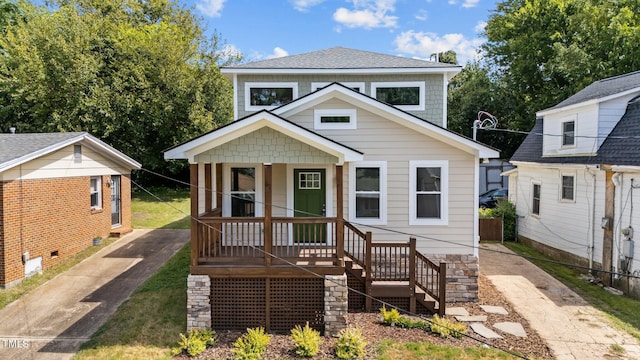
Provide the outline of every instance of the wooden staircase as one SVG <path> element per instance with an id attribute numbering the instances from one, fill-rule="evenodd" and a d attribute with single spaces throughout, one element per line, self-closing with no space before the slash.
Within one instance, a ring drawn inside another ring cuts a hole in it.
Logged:
<path id="1" fill-rule="evenodd" d="M 382 306 L 381 301 L 387 302 L 413 313 L 436 313 L 443 317 L 445 312 L 446 294 L 446 263 L 435 264 L 422 254 L 416 251 L 416 239 L 412 237 L 408 243 L 373 243 L 371 232 L 363 233 L 350 224 L 345 223 L 345 267 L 349 282 L 350 292 L 349 296 L 350 310 L 358 310 L 373 311 Z"/>

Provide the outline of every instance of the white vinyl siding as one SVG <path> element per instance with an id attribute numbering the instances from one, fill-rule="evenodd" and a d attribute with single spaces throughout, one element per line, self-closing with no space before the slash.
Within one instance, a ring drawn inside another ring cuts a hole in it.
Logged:
<path id="1" fill-rule="evenodd" d="M 595 199 L 593 190 L 594 176 L 591 171 L 579 166 L 560 166 L 550 169 L 548 165 L 533 166 L 522 164 L 517 164 L 518 169 L 517 176 L 510 184 L 510 197 L 517 196 L 516 209 L 519 216 L 518 223 L 518 235 L 532 240 L 576 255 L 588 259 L 588 247 L 592 233 L 595 239 L 594 261 L 601 262 L 603 230 L 600 226 L 600 221 L 604 215 L 604 171 L 594 171 L 596 188 Z M 561 184 L 562 174 L 569 174 L 576 173 L 575 179 L 575 201 L 560 201 L 562 188 Z M 533 181 L 541 183 L 540 215 L 531 214 Z M 595 219 L 596 226 L 592 228 L 592 219 Z M 616 196 L 616 202 L 621 200 Z"/>
<path id="2" fill-rule="evenodd" d="M 387 164 L 383 161 L 368 161 L 362 162 L 351 163 L 349 169 L 349 221 L 357 223 L 373 225 L 384 225 L 387 221 Z"/>
<path id="3" fill-rule="evenodd" d="M 7 181 L 21 179 L 25 180 L 68 177 L 111 175 L 128 174 L 131 171 L 120 166 L 89 147 L 83 146 L 80 163 L 76 161 L 77 157 L 74 145 L 70 145 L 57 151 L 50 153 L 4 172 L 0 173 L 0 181 Z"/>

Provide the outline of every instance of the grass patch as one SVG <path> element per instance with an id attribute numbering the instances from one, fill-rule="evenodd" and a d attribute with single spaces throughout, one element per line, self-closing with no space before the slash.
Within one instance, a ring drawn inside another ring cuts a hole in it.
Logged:
<path id="1" fill-rule="evenodd" d="M 447 346 L 441 346 L 426 342 L 418 343 L 401 343 L 391 340 L 384 340 L 379 345 L 377 351 L 378 359 L 385 360 L 403 359 L 408 360 L 445 359 L 470 360 L 476 360 L 480 359 L 484 360 L 497 359 L 518 359 L 507 353 L 495 349 L 479 347 L 466 347 L 466 348 Z"/>
<path id="2" fill-rule="evenodd" d="M 90 340 L 81 346 L 81 350 L 75 355 L 74 359 L 171 359 L 171 349 L 176 343 L 179 333 L 184 332 L 186 328 L 186 279 L 189 271 L 190 247 L 188 243 L 157 272 L 134 292 L 128 301 L 123 303 L 102 327 L 92 336 Z"/>
<path id="3" fill-rule="evenodd" d="M 598 309 L 609 315 L 609 317 L 617 327 L 640 340 L 640 301 L 624 296 L 613 295 L 602 287 L 590 283 L 583 280 L 578 277 L 579 271 L 570 267 L 546 261 L 528 259 L 533 263 L 563 283 L 574 291 L 584 299 Z M 503 244 L 516 253 L 542 259 L 552 259 L 547 256 L 531 248 L 520 243 L 506 242 Z"/>
<path id="4" fill-rule="evenodd" d="M 40 286 L 49 280 L 66 271 L 103 248 L 112 243 L 117 239 L 115 238 L 109 238 L 102 241 L 100 245 L 89 247 L 62 261 L 46 269 L 42 274 L 38 274 L 25 279 L 18 284 L 8 289 L 0 289 L 0 309 L 2 309 L 10 303 L 16 300 Z"/>
<path id="5" fill-rule="evenodd" d="M 160 201 L 155 197 L 140 189 L 133 189 L 132 194 L 132 227 L 143 229 L 190 229 L 190 223 L 188 214 L 190 213 L 190 204 L 189 189 L 176 189 L 160 187 L 147 189 L 163 201 Z"/>

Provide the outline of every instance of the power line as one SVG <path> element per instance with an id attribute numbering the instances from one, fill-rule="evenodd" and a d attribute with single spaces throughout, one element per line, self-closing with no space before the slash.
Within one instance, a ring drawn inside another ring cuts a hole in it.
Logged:
<path id="1" fill-rule="evenodd" d="M 272 253 L 267 252 L 255 246 L 248 244 L 247 246 L 274 259 L 281 261 L 290 266 L 299 270 L 301 270 L 315 277 L 328 281 L 340 286 L 345 285 L 331 279 L 327 279 L 322 275 L 312 271 L 307 268 L 291 262 Z M 374 300 L 388 307 L 395 309 L 408 315 L 417 317 L 433 325 L 433 321 L 419 314 L 408 311 L 370 295 L 353 288 L 346 285 L 347 289 L 372 300 Z M 153 197 L 169 206 L 212 230 L 222 234 L 222 230 L 217 229 L 210 225 L 203 222 L 199 219 L 187 213 L 165 201 L 133 180 L 130 180 L 133 184 Z M 510 350 L 501 348 L 481 339 L 465 333 L 461 333 L 456 330 L 445 325 L 439 324 L 438 326 L 443 327 L 453 332 L 458 333 L 470 339 L 496 349 L 522 359 L 528 360 L 528 358 L 521 355 Z"/>
<path id="2" fill-rule="evenodd" d="M 553 263 L 564 266 L 581 270 L 585 270 L 604 274 L 608 274 L 635 279 L 640 279 L 640 275 L 626 274 L 606 270 L 594 269 L 588 267 L 541 258 L 525 255 L 511 253 L 490 249 L 482 249 L 506 255 L 521 257 L 527 259 Z M 424 239 L 455 246 L 456 247 L 463 247 L 475 250 L 480 248 L 474 245 L 469 245 L 423 235 L 414 234 L 390 228 L 366 224 L 355 222 L 351 222 L 352 224 L 364 227 L 367 227 L 382 231 L 390 232 L 395 234 Z M 194 186 L 189 183 L 179 180 L 143 168 L 139 169 L 148 172 L 190 187 Z M 290 210 L 311 216 L 320 217 L 323 215 L 288 208 L 280 205 L 279 208 Z M 220 193 L 224 196 L 234 197 L 234 195 L 223 193 Z M 254 199 L 255 203 L 265 205 L 265 203 Z M 579 244 L 568 240 L 567 241 L 579 245 L 584 246 L 583 244 Z M 212 193 L 218 193 L 217 191 L 211 190 Z M 200 190 L 205 188 L 197 186 Z M 189 213 L 185 215 L 191 216 Z"/>

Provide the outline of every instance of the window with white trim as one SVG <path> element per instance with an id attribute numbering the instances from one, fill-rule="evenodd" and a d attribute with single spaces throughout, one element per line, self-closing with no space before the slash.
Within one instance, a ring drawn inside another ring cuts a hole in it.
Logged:
<path id="1" fill-rule="evenodd" d="M 568 121 L 562 123 L 562 146 L 574 146 L 575 144 L 575 121 Z"/>
<path id="2" fill-rule="evenodd" d="M 571 175 L 563 174 L 561 177 L 561 200 L 568 201 L 575 201 L 575 176 Z"/>
<path id="3" fill-rule="evenodd" d="M 340 84 L 359 92 L 364 92 L 365 87 L 365 83 L 363 82 L 340 82 Z M 331 82 L 312 82 L 311 86 L 311 90 L 314 91 L 327 86 L 331 84 Z"/>
<path id="4" fill-rule="evenodd" d="M 371 85 L 371 96 L 378 100 L 395 106 L 404 110 L 425 110 L 425 82 L 413 81 L 415 82 L 373 82 Z"/>
<path id="5" fill-rule="evenodd" d="M 410 161 L 409 197 L 409 206 L 410 210 L 409 221 L 410 225 L 448 225 L 448 161 L 442 160 L 440 161 Z"/>
<path id="6" fill-rule="evenodd" d="M 101 176 L 91 176 L 90 179 L 90 205 L 91 209 L 102 209 L 102 195 Z"/>
<path id="7" fill-rule="evenodd" d="M 298 97 L 298 84 L 295 82 L 247 82 L 245 85 L 245 109 L 249 111 L 257 111 L 265 109 L 271 109 L 285 104 L 294 100 Z"/>
<path id="8" fill-rule="evenodd" d="M 351 163 L 349 171 L 349 217 L 350 221 L 366 224 L 375 225 L 382 225 L 386 224 L 387 218 L 387 163 L 383 161 L 367 161 L 361 162 Z"/>
<path id="9" fill-rule="evenodd" d="M 540 215 L 541 195 L 541 184 L 539 183 L 534 183 L 536 182 L 532 183 L 532 202 L 531 211 L 533 215 Z"/>
<path id="10" fill-rule="evenodd" d="M 251 167 L 232 167 L 230 170 L 231 177 L 230 182 L 231 186 L 230 190 L 231 204 L 231 216 L 236 217 L 255 217 L 256 175 L 255 168 Z"/>
<path id="11" fill-rule="evenodd" d="M 356 129 L 357 123 L 357 113 L 356 109 L 316 109 L 314 112 L 314 129 Z"/>

